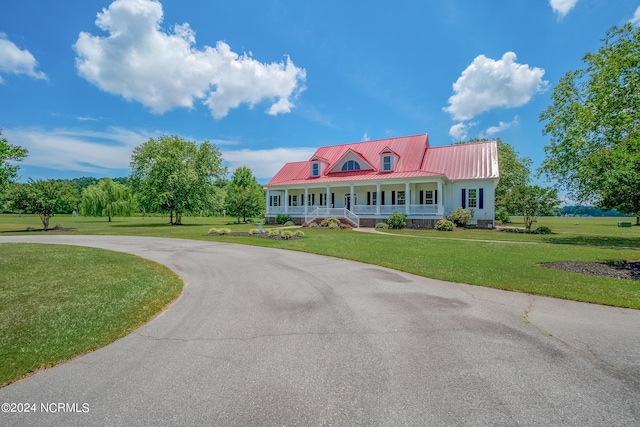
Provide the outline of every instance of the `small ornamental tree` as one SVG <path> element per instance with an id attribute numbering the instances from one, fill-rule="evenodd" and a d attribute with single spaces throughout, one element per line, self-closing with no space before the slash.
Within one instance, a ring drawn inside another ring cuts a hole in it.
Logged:
<path id="1" fill-rule="evenodd" d="M 21 185 L 9 193 L 9 205 L 15 209 L 25 210 L 28 213 L 38 214 L 46 231 L 49 227 L 50 218 L 57 213 L 66 213 L 71 211 L 75 208 L 78 198 L 78 192 L 69 182 L 50 179 L 34 181 L 30 179 L 28 184 Z"/>
<path id="2" fill-rule="evenodd" d="M 265 201 L 264 192 L 252 172 L 251 169 L 245 166 L 241 166 L 236 169 L 233 174 L 231 180 L 226 187 L 225 207 L 227 214 L 238 217 L 238 224 L 241 217 L 245 223 L 247 218 L 258 215 L 265 209 Z"/>
<path id="3" fill-rule="evenodd" d="M 510 212 L 523 216 L 526 230 L 530 233 L 532 224 L 538 216 L 549 215 L 552 211 L 560 202 L 557 197 L 557 191 L 554 189 L 525 185 L 514 188 L 509 196 L 508 203 Z"/>

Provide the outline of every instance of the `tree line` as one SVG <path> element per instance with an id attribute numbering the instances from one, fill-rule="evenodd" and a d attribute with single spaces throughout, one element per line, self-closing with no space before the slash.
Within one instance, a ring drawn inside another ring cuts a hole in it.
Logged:
<path id="1" fill-rule="evenodd" d="M 250 169 L 244 166 L 237 168 L 229 181 L 226 177 L 227 168 L 222 165 L 223 159 L 218 148 L 206 141 L 199 145 L 174 135 L 152 138 L 134 149 L 130 161 L 131 173 L 128 177 L 98 179 L 91 177 L 68 179 L 29 180 L 25 183 L 16 183 L 18 167 L 14 164 L 24 159 L 28 154 L 26 149 L 9 145 L 0 130 L 0 198 L 0 204 L 6 212 L 38 214 L 45 229 L 49 229 L 50 218 L 56 214 L 78 213 L 85 216 L 106 217 L 109 222 L 115 217 L 154 213 L 168 214 L 171 225 L 181 225 L 183 215 L 211 215 L 220 214 L 224 211 L 229 215 L 245 221 L 249 217 L 263 214 L 265 207 L 264 192 Z"/>

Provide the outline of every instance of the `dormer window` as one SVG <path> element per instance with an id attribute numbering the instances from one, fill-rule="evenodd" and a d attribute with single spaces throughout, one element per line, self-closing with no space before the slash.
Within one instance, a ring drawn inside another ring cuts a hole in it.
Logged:
<path id="1" fill-rule="evenodd" d="M 356 171 L 361 169 L 359 164 L 357 161 L 353 160 L 348 160 L 348 161 L 344 163 L 341 170 L 344 171 Z"/>
<path id="2" fill-rule="evenodd" d="M 311 163 L 311 176 L 314 177 L 318 177 L 320 174 L 320 166 L 318 162 L 315 162 Z"/>
<path id="3" fill-rule="evenodd" d="M 382 170 L 383 172 L 387 172 L 392 171 L 392 159 L 391 155 L 383 155 L 382 158 Z"/>

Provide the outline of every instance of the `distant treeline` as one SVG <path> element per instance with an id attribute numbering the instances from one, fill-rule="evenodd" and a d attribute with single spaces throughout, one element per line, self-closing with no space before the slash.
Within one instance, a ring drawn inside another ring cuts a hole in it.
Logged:
<path id="1" fill-rule="evenodd" d="M 557 208 L 555 212 L 557 216 L 579 216 L 602 217 L 633 217 L 635 215 L 623 214 L 614 209 L 612 210 L 603 210 L 597 207 L 591 206 L 583 206 L 579 205 L 577 206 L 565 206 L 561 208 Z"/>

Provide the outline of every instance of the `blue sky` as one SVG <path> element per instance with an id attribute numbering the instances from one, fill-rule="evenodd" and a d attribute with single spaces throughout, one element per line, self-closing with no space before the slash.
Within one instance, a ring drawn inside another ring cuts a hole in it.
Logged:
<path id="1" fill-rule="evenodd" d="M 306 160 L 320 146 L 428 132 L 432 147 L 474 137 L 501 138 L 538 166 L 544 157 L 543 147 L 549 143 L 537 117 L 547 107 L 552 88 L 567 71 L 581 67 L 584 53 L 597 51 L 608 28 L 628 22 L 640 23 L 640 0 L 528 0 L 366 1 L 305 1 L 115 0 L 19 0 L 0 3 L 0 126 L 9 142 L 30 150 L 21 168 L 21 179 L 127 176 L 131 150 L 151 137 L 174 134 L 199 142 L 207 140 L 217 145 L 230 169 L 247 164 L 262 183 L 268 181 L 285 162 Z"/>

